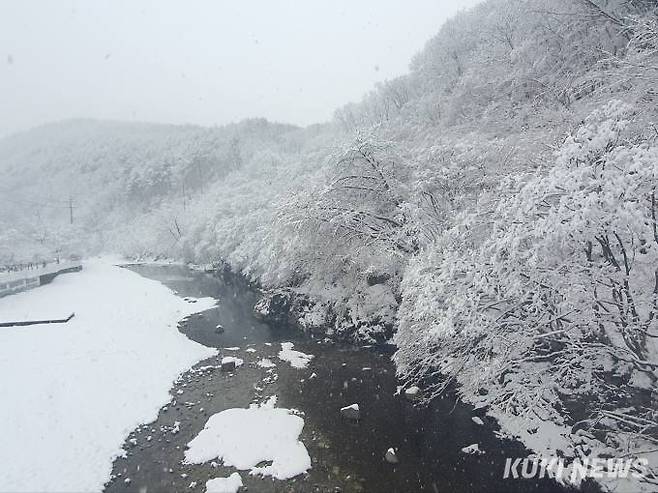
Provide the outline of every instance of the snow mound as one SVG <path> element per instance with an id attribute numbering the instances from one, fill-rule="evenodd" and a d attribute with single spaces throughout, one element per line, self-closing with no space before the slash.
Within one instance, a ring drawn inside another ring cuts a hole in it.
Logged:
<path id="1" fill-rule="evenodd" d="M 290 342 L 284 342 L 286 343 L 281 343 L 282 349 L 278 354 L 278 358 L 282 360 L 290 363 L 293 368 L 301 369 L 307 367 L 314 355 L 306 354 L 299 351 L 293 350 L 294 344 Z"/>
<path id="2" fill-rule="evenodd" d="M 228 478 L 218 478 L 212 479 L 206 482 L 206 493 L 237 493 L 238 491 L 243 485 L 241 476 L 237 473 L 232 473 Z"/>
<path id="3" fill-rule="evenodd" d="M 254 405 L 248 408 L 237 408 L 225 410 L 210 417 L 204 428 L 188 445 L 184 462 L 188 464 L 201 464 L 217 458 L 221 459 L 225 466 L 234 467 L 240 470 L 250 470 L 251 474 L 258 474 L 282 480 L 294 477 L 307 471 L 311 466 L 310 457 L 304 445 L 298 438 L 304 426 L 304 420 L 287 409 L 273 407 L 277 399 L 270 399 L 260 406 Z M 271 465 L 257 467 L 258 463 L 271 460 Z"/>

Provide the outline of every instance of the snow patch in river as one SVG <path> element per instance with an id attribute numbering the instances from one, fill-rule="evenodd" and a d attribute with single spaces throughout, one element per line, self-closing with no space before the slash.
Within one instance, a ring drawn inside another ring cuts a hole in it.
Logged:
<path id="1" fill-rule="evenodd" d="M 237 473 L 232 473 L 229 477 L 223 478 L 222 477 L 213 479 L 206 482 L 206 493 L 237 493 L 238 491 L 243 485 L 241 476 Z"/>
<path id="2" fill-rule="evenodd" d="M 291 410 L 283 408 L 275 408 L 276 399 L 272 398 L 260 405 L 253 405 L 248 408 L 236 408 L 225 410 L 210 417 L 204 428 L 188 445 L 184 462 L 188 464 L 202 464 L 218 458 L 223 461 L 223 465 L 243 470 L 250 470 L 250 473 L 273 477 L 280 480 L 288 479 L 306 472 L 311 466 L 310 457 L 303 443 L 298 439 L 305 421 Z M 257 467 L 258 463 L 271 460 L 271 465 Z"/>
<path id="3" fill-rule="evenodd" d="M 258 366 L 264 368 L 272 368 L 276 367 L 276 363 L 275 365 L 271 360 L 267 358 L 260 359 L 257 363 Z"/>
<path id="4" fill-rule="evenodd" d="M 301 369 L 307 367 L 314 355 L 306 354 L 299 351 L 293 350 L 294 344 L 290 342 L 281 343 L 282 350 L 278 354 L 278 358 L 282 360 L 290 363 L 293 368 Z"/>

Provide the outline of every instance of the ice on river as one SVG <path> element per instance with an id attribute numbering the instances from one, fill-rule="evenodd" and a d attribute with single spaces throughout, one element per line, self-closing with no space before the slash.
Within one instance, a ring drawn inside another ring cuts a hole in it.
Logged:
<path id="1" fill-rule="evenodd" d="M 184 301 L 163 285 L 101 260 L 86 262 L 82 272 L 59 276 L 51 284 L 26 292 L 0 299 L 0 320 L 40 319 L 75 311 L 75 316 L 68 324 L 4 328 L 0 329 L 0 392 L 3 398 L 0 414 L 3 431 L 0 443 L 0 491 L 100 491 L 110 477 L 112 462 L 122 451 L 124 440 L 137 425 L 154 420 L 160 408 L 170 400 L 169 390 L 178 376 L 197 362 L 217 352 L 191 341 L 177 331 L 176 322 L 188 315 L 215 306 L 215 301 L 207 297 L 192 303 Z"/>

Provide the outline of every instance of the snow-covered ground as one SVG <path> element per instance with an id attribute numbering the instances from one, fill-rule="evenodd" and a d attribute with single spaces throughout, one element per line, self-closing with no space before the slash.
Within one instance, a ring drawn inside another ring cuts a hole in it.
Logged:
<path id="1" fill-rule="evenodd" d="M 112 460 L 122 453 L 123 440 L 137 425 L 155 419 L 160 407 L 170 401 L 169 390 L 173 382 L 181 373 L 200 360 L 214 355 L 215 351 L 189 340 L 176 329 L 176 322 L 189 314 L 211 308 L 216 302 L 208 297 L 191 305 L 159 283 L 112 265 L 107 259 L 86 262 L 82 272 L 60 276 L 49 285 L 16 295 L 0 299 L 0 321 L 57 318 L 76 312 L 70 323 L 0 329 L 0 421 L 2 428 L 0 443 L 0 491 L 99 491 L 110 477 Z"/>

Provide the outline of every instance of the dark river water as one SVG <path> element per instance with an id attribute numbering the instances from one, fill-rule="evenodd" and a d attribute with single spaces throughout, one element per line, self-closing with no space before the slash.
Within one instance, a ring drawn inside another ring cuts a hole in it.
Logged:
<path id="1" fill-rule="evenodd" d="M 453 395 L 437 400 L 430 406 L 419 407 L 396 394 L 397 383 L 390 355 L 382 350 L 318 342 L 290 329 L 268 326 L 254 317 L 252 309 L 259 294 L 238 280 L 228 281 L 181 266 L 136 265 L 129 267 L 143 276 L 160 281 L 184 297 L 213 297 L 219 300 L 217 307 L 182 321 L 178 329 L 191 339 L 207 346 L 220 348 L 220 356 L 232 355 L 244 359 L 245 365 L 230 374 L 206 366 L 218 364 L 215 357 L 200 363 L 181 377 L 170 391 L 175 402 L 161 409 L 157 420 L 133 431 L 125 444 L 126 456 L 116 460 L 113 467 L 113 480 L 106 485 L 106 492 L 190 491 L 205 492 L 205 481 L 236 471 L 216 464 L 190 465 L 182 464 L 186 444 L 200 432 L 210 416 L 227 408 L 244 407 L 273 395 L 278 395 L 277 407 L 298 409 L 304 413 L 305 426 L 300 438 L 311 456 L 312 466 L 308 473 L 288 481 L 266 479 L 241 471 L 243 482 L 249 492 L 465 492 L 498 493 L 567 491 L 551 480 L 502 479 L 506 457 L 524 457 L 530 454 L 519 443 L 497 438 L 497 424 L 482 413 L 462 403 Z M 296 369 L 276 358 L 282 341 L 294 341 L 296 350 L 315 355 L 308 368 Z M 340 408 L 358 402 L 362 418 L 356 423 L 341 418 Z M 275 382 L 255 363 L 265 356 L 277 364 Z M 460 449 L 475 443 L 486 453 L 480 455 L 465 455 Z M 391 465 L 383 458 L 390 447 L 396 448 L 399 462 Z M 477 415 L 486 423 L 480 426 L 471 419 Z M 225 328 L 221 334 L 214 329 L 219 323 Z M 240 347 L 240 351 L 226 351 L 226 347 Z"/>

